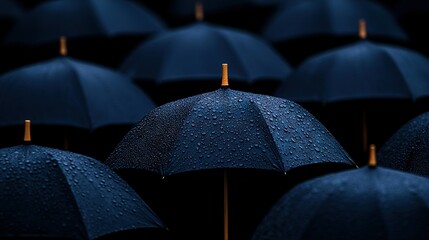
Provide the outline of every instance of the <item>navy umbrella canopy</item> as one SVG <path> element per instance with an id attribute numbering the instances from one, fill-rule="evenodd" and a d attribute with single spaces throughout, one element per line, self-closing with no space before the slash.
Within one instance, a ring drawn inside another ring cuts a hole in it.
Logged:
<path id="1" fill-rule="evenodd" d="M 150 35 L 166 29 L 165 23 L 156 15 L 144 6 L 134 1 L 128 0 L 59 0 L 55 1 L 46 1 L 34 7 L 13 26 L 4 39 L 3 44 L 8 47 L 5 58 L 11 61 L 15 55 L 25 54 L 27 59 L 17 59 L 6 65 L 9 70 L 30 63 L 53 57 L 50 53 L 54 53 L 50 49 L 55 48 L 59 36 L 66 36 L 70 41 L 70 47 L 75 57 L 91 61 L 111 67 L 116 67 L 128 52 L 140 42 Z"/>
<path id="2" fill-rule="evenodd" d="M 286 172 L 298 167 L 312 164 L 325 163 L 336 163 L 350 165 L 355 165 L 333 136 L 325 129 L 323 125 L 304 109 L 296 103 L 283 99 L 257 94 L 233 90 L 225 86 L 218 90 L 178 100 L 164 105 L 153 110 L 132 128 L 105 162 L 113 168 L 138 168 L 157 173 L 163 176 L 167 176 L 183 172 L 207 169 L 248 168 L 265 169 Z"/>
<path id="3" fill-rule="evenodd" d="M 38 5 L 34 8 L 21 20 L 17 24 L 6 37 L 5 42 L 9 43 L 25 45 L 39 45 L 45 43 L 56 43 L 59 36 L 66 36 L 71 39 L 75 38 L 92 37 L 98 36 L 111 37 L 122 35 L 145 35 L 157 32 L 165 29 L 165 24 L 155 15 L 148 10 L 143 6 L 132 1 L 112 0 L 59 0 L 55 1 L 47 1 Z"/>
<path id="4" fill-rule="evenodd" d="M 263 28 L 262 35 L 276 46 L 283 55 L 294 65 L 298 65 L 309 56 L 331 48 L 340 46 L 357 40 L 357 31 L 358 23 L 361 19 L 365 20 L 368 26 L 368 35 L 373 40 L 398 44 L 406 44 L 409 40 L 406 33 L 396 19 L 394 14 L 387 8 L 375 1 L 363 0 L 346 0 L 342 1 L 330 0 L 318 0 L 316 1 L 297 1 L 287 2 L 274 13 Z"/>
<path id="5" fill-rule="evenodd" d="M 122 74 L 111 69 L 98 65 L 64 56 L 30 65 L 10 71 L 0 76 L 0 127 L 22 124 L 23 119 L 32 118 L 33 124 L 67 126 L 92 130 L 111 125 L 127 124 L 132 125 L 138 121 L 155 106 L 151 99 L 128 78 Z"/>
<path id="6" fill-rule="evenodd" d="M 140 229 L 157 229 L 163 232 L 166 228 L 159 218 L 128 184 L 109 168 L 95 159 L 82 155 L 65 151 L 34 145 L 27 144 L 0 149 L 0 166 L 2 170 L 0 174 L 0 188 L 2 193 L 0 197 L 0 237 L 40 237 L 62 239 L 95 239 L 116 232 Z"/>
<path id="7" fill-rule="evenodd" d="M 162 103 L 204 92 L 217 86 L 218 72 L 217 65 L 226 62 L 235 67 L 230 71 L 230 78 L 236 82 L 239 82 L 246 86 L 251 86 L 257 83 L 272 90 L 292 72 L 291 67 L 270 44 L 253 34 L 237 29 L 223 27 L 206 23 L 199 22 L 159 34 L 144 42 L 130 53 L 121 66 L 120 70 L 142 84 L 153 82 L 161 89 L 156 95 L 172 95 L 171 99 L 162 100 Z M 198 92 L 189 93 L 183 97 L 177 95 L 187 89 L 198 89 Z M 174 86 L 172 91 L 167 94 L 165 90 L 169 84 Z M 192 82 L 190 88 L 184 87 L 186 82 Z M 161 84 L 166 86 L 161 88 Z"/>
<path id="8" fill-rule="evenodd" d="M 307 181 L 297 186 L 287 193 L 272 207 L 256 230 L 252 239 L 257 240 L 267 239 L 271 240 L 284 239 L 296 240 L 313 239 L 399 239 L 426 239 L 429 233 L 428 225 L 429 221 L 429 181 L 425 178 L 412 174 L 380 167 L 367 166 L 356 170 L 349 170 L 324 176 Z"/>
<path id="9" fill-rule="evenodd" d="M 381 166 L 403 171 L 408 172 L 427 177 L 429 177 L 429 139 L 428 135 L 429 127 L 429 113 L 426 112 L 412 119 L 395 132 L 382 146 L 378 154 L 379 161 Z"/>
<path id="10" fill-rule="evenodd" d="M 306 167 L 318 168 L 318 174 L 356 167 L 354 163 L 332 135 L 310 114 L 296 103 L 280 98 L 229 89 L 224 82 L 224 87 L 218 90 L 189 97 L 165 104 L 153 110 L 148 114 L 128 132 L 104 163 L 116 170 L 138 169 L 145 175 L 168 176 L 168 182 L 174 182 L 180 176 L 184 178 L 194 176 L 190 184 L 184 186 L 200 184 L 202 180 L 197 176 L 224 173 L 224 208 L 228 209 L 228 178 L 232 183 L 234 176 L 241 176 L 236 183 L 237 190 L 229 193 L 238 195 L 230 198 L 240 198 L 238 193 L 249 187 L 253 196 L 259 184 L 267 192 L 262 199 L 256 198 L 244 200 L 232 207 L 231 218 L 231 234 L 240 239 L 249 239 L 254 226 L 259 220 L 259 214 L 265 207 L 265 203 L 277 198 L 275 193 L 282 192 L 287 186 L 284 182 L 286 172 L 290 177 L 296 169 L 303 169 L 299 175 L 309 177 L 317 174 Z M 207 189 L 213 196 L 210 200 L 215 203 L 208 208 L 209 203 L 197 202 L 185 214 L 194 216 L 200 214 L 192 220 L 184 221 L 176 217 L 169 225 L 172 231 L 185 231 L 179 234 L 195 239 L 203 237 L 219 238 L 216 228 L 221 220 L 216 217 L 217 212 L 209 213 L 216 209 L 218 196 L 214 194 L 218 189 L 216 184 L 204 184 L 191 194 L 204 195 L 202 190 Z M 224 223 L 228 221 L 228 210 L 224 210 Z M 258 171 L 266 173 L 263 177 L 255 177 Z M 228 237 L 228 223 L 224 229 Z M 255 186 L 248 183 L 258 180 Z M 180 210 L 186 208 L 179 205 Z M 190 200 L 184 200 L 185 205 Z M 183 196 L 183 192 L 176 200 Z M 226 64 L 224 68 L 224 80 Z M 243 208 L 247 209 L 239 213 Z"/>
<path id="11" fill-rule="evenodd" d="M 36 131 L 40 132 L 34 143 L 57 148 L 64 148 L 97 158 L 104 159 L 126 132 L 147 113 L 155 107 L 154 102 L 136 85 L 126 76 L 116 71 L 99 65 L 65 56 L 61 56 L 53 59 L 24 66 L 0 75 L 0 126 L 2 130 L 2 136 L 1 141 L 3 146 L 10 146 L 18 144 L 19 140 L 15 138 L 15 127 L 21 125 L 23 119 L 32 119 Z"/>
<path id="12" fill-rule="evenodd" d="M 362 138 L 364 149 L 367 145 L 368 139 L 380 146 L 395 131 L 418 112 L 424 110 L 424 103 L 429 95 L 429 60 L 423 55 L 413 50 L 393 45 L 376 43 L 368 40 L 361 40 L 355 43 L 323 52 L 312 57 L 303 62 L 277 90 L 275 96 L 289 99 L 308 106 L 312 105 L 310 112 L 318 116 L 352 155 L 355 148 L 363 144 L 350 142 Z M 320 115 L 316 114 L 317 109 L 333 109 L 330 117 L 328 111 L 323 111 Z M 355 125 L 357 137 L 349 138 L 354 134 L 349 127 Z M 398 109 L 404 109 L 403 114 L 398 115 Z M 372 128 L 377 132 L 373 135 L 369 134 Z M 349 129 L 348 130 L 341 129 L 340 124 Z M 352 117 L 339 121 L 342 117 Z M 356 153 L 362 151 L 356 149 Z"/>

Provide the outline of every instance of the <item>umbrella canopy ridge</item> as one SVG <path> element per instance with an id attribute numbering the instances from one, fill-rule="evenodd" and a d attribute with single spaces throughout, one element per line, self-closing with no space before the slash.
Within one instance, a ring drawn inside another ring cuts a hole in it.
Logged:
<path id="1" fill-rule="evenodd" d="M 20 236 L 49 237 L 79 239 L 94 239 L 115 232 L 142 228 L 166 230 L 163 223 L 130 186 L 105 165 L 94 159 L 78 154 L 40 146 L 26 144 L 0 150 L 1 166 L 3 170 L 0 174 L 0 188 L 2 192 L 0 199 L 1 206 L 0 215 L 0 237 Z"/>
<path id="2" fill-rule="evenodd" d="M 363 167 L 356 170 L 347 170 L 343 172 L 331 174 L 310 180 L 297 186 L 283 196 L 272 208 L 267 214 L 256 230 L 252 239 L 257 240 L 268 239 L 272 240 L 281 239 L 411 239 L 424 239 L 428 236 L 429 232 L 426 226 L 429 222 L 428 205 L 429 197 L 428 179 L 416 175 L 380 167 Z"/>
<path id="3" fill-rule="evenodd" d="M 132 128 L 107 159 L 105 163 L 115 169 L 126 168 L 136 168 L 154 172 L 166 176 L 182 172 L 206 169 L 239 168 L 247 168 L 268 169 L 284 172 L 304 165 L 322 163 L 336 163 L 355 166 L 353 162 L 331 134 L 310 114 L 297 104 L 283 99 L 237 91 L 225 88 L 215 91 L 187 98 L 166 104 L 153 110 L 143 119 Z"/>
<path id="4" fill-rule="evenodd" d="M 429 169 L 428 154 L 429 140 L 428 136 L 429 124 L 429 113 L 426 112 L 412 119 L 395 132 L 383 145 L 377 155 L 381 166 L 411 173 L 427 177 L 429 177 Z"/>
<path id="5" fill-rule="evenodd" d="M 153 101 L 124 75 L 111 69 L 83 61 L 79 61 L 69 57 L 60 57 L 12 70 L 0 76 L 0 127 L 22 124 L 22 119 L 32 118 L 34 124 L 48 125 L 67 126 L 91 130 L 110 125 L 133 124 L 140 120 L 147 112 L 155 107 Z"/>

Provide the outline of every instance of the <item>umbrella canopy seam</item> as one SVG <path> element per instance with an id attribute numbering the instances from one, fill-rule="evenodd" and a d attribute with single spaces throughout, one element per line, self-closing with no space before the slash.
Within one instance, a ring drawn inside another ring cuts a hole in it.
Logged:
<path id="1" fill-rule="evenodd" d="M 93 129 L 93 124 L 91 121 L 90 113 L 89 110 L 89 106 L 87 102 L 87 99 L 85 94 L 85 90 L 82 85 L 80 81 L 79 75 L 80 75 L 76 68 L 75 68 L 73 64 L 71 64 L 68 58 L 64 58 L 64 63 L 68 65 L 71 70 L 72 73 L 75 77 L 76 81 L 74 81 L 78 86 L 81 90 L 82 91 L 78 91 L 81 93 L 82 100 L 84 104 L 83 104 L 86 111 L 85 115 L 90 129 Z"/>
<path id="2" fill-rule="evenodd" d="M 61 175 L 67 184 L 68 188 L 67 188 L 73 197 L 73 201 L 79 214 L 82 225 L 85 230 L 85 234 L 88 240 L 89 239 L 94 239 L 89 236 L 89 233 L 86 227 L 85 221 L 84 221 L 82 213 L 78 203 L 76 199 L 75 194 L 70 187 L 71 182 L 69 182 L 65 174 L 59 164 L 55 164 L 54 166 L 58 169 L 61 174 Z M 57 160 L 57 162 L 59 162 L 55 155 L 48 153 L 51 157 L 53 159 Z M 27 149 L 28 152 L 31 149 Z M 99 237 L 98 235 L 97 237 Z"/>

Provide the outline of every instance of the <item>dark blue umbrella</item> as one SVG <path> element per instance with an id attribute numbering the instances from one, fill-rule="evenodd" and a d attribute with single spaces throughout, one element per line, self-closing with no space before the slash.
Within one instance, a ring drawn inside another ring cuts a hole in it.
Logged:
<path id="1" fill-rule="evenodd" d="M 400 126 L 408 119 L 414 106 L 423 105 L 423 100 L 429 96 L 429 60 L 423 55 L 413 50 L 393 45 L 376 43 L 366 40 L 362 40 L 356 43 L 337 48 L 315 55 L 303 62 L 279 88 L 274 95 L 280 97 L 292 100 L 302 104 L 316 103 L 325 105 L 325 109 L 335 106 L 342 106 L 333 110 L 336 119 L 340 119 L 342 112 L 358 120 L 355 129 L 363 128 L 363 147 L 367 146 L 367 138 L 380 145 Z M 350 130 L 343 130 L 336 132 L 326 124 L 327 121 L 336 122 L 331 126 L 338 129 L 339 124 L 354 126 L 356 120 L 336 121 L 329 117 L 331 120 L 322 120 L 338 139 L 341 134 L 344 140 L 343 145 L 347 140 L 347 135 L 351 136 Z M 375 134 L 371 136 L 365 136 L 368 132 L 366 124 L 370 130 L 372 126 L 378 126 L 375 130 Z M 405 106 L 407 107 L 402 115 L 398 116 L 397 110 Z M 356 148 L 362 144 L 350 144 L 350 149 Z M 359 120 L 363 118 L 363 124 Z M 353 137 L 354 140 L 361 137 Z"/>
<path id="2" fill-rule="evenodd" d="M 56 43 L 60 36 L 67 36 L 69 39 L 100 36 L 107 37 L 112 37 L 120 35 L 145 35 L 157 32 L 165 29 L 164 23 L 143 6 L 128 0 L 124 1 L 120 0 L 87 0 L 83 1 L 67 0 L 57 0 L 44 2 L 32 9 L 11 31 L 5 39 L 6 43 L 20 44 L 25 45 L 39 45 L 45 43 Z"/>
<path id="3" fill-rule="evenodd" d="M 34 124 L 41 125 L 52 125 L 76 127 L 91 130 L 111 125 L 132 125 L 141 119 L 144 115 L 155 107 L 151 99 L 128 78 L 122 74 L 113 70 L 98 65 L 83 61 L 79 61 L 69 57 L 62 56 L 57 58 L 16 69 L 0 76 L 0 126 L 2 127 L 22 124 L 23 119 L 31 118 Z"/>
<path id="4" fill-rule="evenodd" d="M 232 0 L 228 1 L 206 0 L 201 0 L 197 1 L 193 0 L 170 0 L 169 10 L 170 14 L 175 17 L 170 20 L 175 25 L 174 20 L 188 23 L 194 20 L 194 7 L 196 3 L 201 4 L 204 9 L 204 14 L 208 22 L 216 23 L 221 25 L 235 27 L 256 33 L 259 33 L 262 27 L 268 18 L 277 8 L 283 0 Z"/>
<path id="5" fill-rule="evenodd" d="M 361 0 L 345 0 L 341 1 L 331 0 L 318 0 L 316 1 L 297 1 L 287 2 L 274 13 L 264 26 L 262 33 L 263 37 L 276 45 L 280 51 L 293 65 L 297 65 L 310 56 L 321 51 L 348 43 L 357 40 L 358 24 L 359 20 L 366 19 L 368 35 L 372 40 L 376 40 L 384 42 L 405 44 L 408 40 L 408 36 L 397 21 L 394 14 L 387 8 L 375 1 Z"/>
<path id="6" fill-rule="evenodd" d="M 0 237 L 31 237 L 65 239 L 93 239 L 116 232 L 139 229 L 157 229 L 163 232 L 166 228 L 158 217 L 130 186 L 108 167 L 96 160 L 86 156 L 56 149 L 27 144 L 0 149 L 0 189 L 2 193 L 0 197 Z"/>
<path id="7" fill-rule="evenodd" d="M 303 168 L 314 165 L 320 167 L 326 164 L 334 168 L 324 170 L 330 172 L 336 167 L 352 168 L 356 166 L 332 135 L 309 113 L 296 103 L 286 100 L 265 95 L 256 94 L 229 89 L 227 83 L 223 82 L 223 87 L 219 90 L 189 97 L 165 104 L 153 110 L 130 130 L 107 159 L 105 163 L 114 169 L 137 169 L 163 176 L 183 175 L 185 173 L 199 173 L 205 170 L 230 170 L 263 170 L 281 174 L 291 172 L 295 169 Z M 255 216 L 246 214 L 238 221 L 242 224 Z M 227 184 L 224 189 L 226 197 L 228 193 Z M 208 229 L 213 226 L 202 225 L 202 228 Z M 257 212 L 258 208 L 253 207 L 252 212 Z M 223 79 L 226 77 L 225 65 Z M 276 182 L 281 190 L 281 184 Z M 223 221 L 228 222 L 228 217 Z M 180 220 L 174 224 L 180 224 Z M 188 228 L 193 226 L 182 226 Z"/>
<path id="8" fill-rule="evenodd" d="M 327 175 L 302 183 L 287 193 L 272 207 L 256 230 L 252 239 L 257 240 L 267 239 L 271 240 L 284 239 L 296 240 L 313 239 L 329 240 L 342 239 L 393 239 L 426 239 L 429 234 L 428 226 L 429 222 L 429 181 L 425 178 L 407 173 L 380 167 L 367 166 L 356 170 L 351 170 Z"/>
<path id="9" fill-rule="evenodd" d="M 381 166 L 429 177 L 429 139 L 428 135 L 429 129 L 429 113 L 426 112 L 412 119 L 395 132 L 383 145 L 378 154 L 379 161 Z"/>
<path id="10" fill-rule="evenodd" d="M 102 152 L 109 148 L 113 148 L 131 126 L 140 120 L 144 115 L 155 107 L 153 101 L 127 77 L 119 72 L 93 63 L 78 60 L 64 56 L 29 65 L 7 72 L 0 76 L 0 126 L 2 130 L 2 138 L 3 146 L 9 146 L 19 144 L 10 140 L 7 135 L 13 135 L 13 130 L 6 132 L 6 129 L 12 129 L 16 126 L 20 126 L 23 120 L 31 118 L 34 124 L 47 131 L 34 140 L 38 144 L 54 147 L 62 147 L 68 144 L 67 149 L 104 159 Z M 97 139 L 99 135 L 104 136 L 98 141 L 83 141 L 89 137 Z M 112 150 L 108 150 L 104 155 L 108 154 Z M 89 151 L 98 151 L 93 153 L 89 154 Z M 74 147 L 83 148 L 79 150 Z"/>
<path id="11" fill-rule="evenodd" d="M 158 95 L 170 96 L 170 99 L 162 101 L 163 103 L 203 92 L 207 89 L 213 89 L 217 84 L 219 63 L 227 62 L 233 67 L 230 73 L 230 79 L 248 86 L 258 83 L 262 86 L 266 85 L 274 89 L 271 85 L 276 86 L 288 76 L 292 70 L 286 61 L 265 41 L 255 35 L 239 30 L 200 22 L 159 34 L 141 44 L 127 57 L 120 68 L 120 70 L 140 83 L 155 82 L 159 90 Z M 179 96 L 180 92 L 193 89 L 199 91 Z M 167 85 L 173 85 L 171 92 L 166 93 Z M 164 89 L 159 85 L 165 85 Z M 191 84 L 185 85 L 186 81 Z"/>
<path id="12" fill-rule="evenodd" d="M 164 22 L 148 9 L 134 1 L 126 0 L 59 0 L 43 2 L 32 9 L 22 18 L 15 25 L 5 37 L 4 44 L 9 47 L 6 59 L 11 59 L 17 55 L 25 54 L 28 58 L 15 60 L 7 66 L 10 69 L 44 59 L 53 57 L 54 51 L 47 51 L 55 47 L 59 37 L 64 35 L 71 41 L 70 47 L 75 57 L 95 62 L 111 67 L 117 67 L 126 54 L 141 41 L 152 34 L 166 29 Z"/>

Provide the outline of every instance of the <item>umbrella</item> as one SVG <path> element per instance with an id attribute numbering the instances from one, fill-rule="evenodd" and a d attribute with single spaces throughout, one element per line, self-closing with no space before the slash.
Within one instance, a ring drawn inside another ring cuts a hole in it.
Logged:
<path id="1" fill-rule="evenodd" d="M 403 172 L 372 165 L 354 170 L 349 170 L 324 176 L 302 183 L 284 195 L 269 211 L 254 233 L 253 240 L 300 239 L 327 239 L 331 240 L 340 239 L 426 239 L 429 233 L 427 226 L 429 222 L 429 182 L 426 178 Z M 375 155 L 375 148 L 371 154 Z"/>
<path id="2" fill-rule="evenodd" d="M 429 128 L 429 113 L 426 112 L 412 119 L 395 132 L 383 145 L 378 154 L 379 161 L 381 166 L 395 169 L 429 177 L 429 161 L 428 163 L 429 156 L 428 152 L 429 146 L 428 132 Z"/>
<path id="3" fill-rule="evenodd" d="M 205 0 L 201 0 L 197 1 L 193 0 L 171 0 L 170 7 L 170 15 L 174 16 L 175 24 L 172 20 L 171 22 L 176 25 L 178 20 L 180 24 L 192 22 L 193 20 L 195 3 L 201 4 L 204 8 L 207 21 L 218 24 L 246 30 L 255 33 L 259 33 L 264 24 L 268 18 L 277 8 L 283 0 L 233 0 L 227 1 Z"/>
<path id="4" fill-rule="evenodd" d="M 157 229 L 163 232 L 166 228 L 163 223 L 133 189 L 114 172 L 106 166 L 98 161 L 87 156 L 46 147 L 28 144 L 31 138 L 26 130 L 26 144 L 0 149 L 0 163 L 2 170 L 0 174 L 0 188 L 2 193 L 0 197 L 0 237 L 38 237 L 62 239 L 94 239 L 115 232 L 137 229 Z M 29 122 L 27 121 L 27 129 L 29 129 Z"/>
<path id="5" fill-rule="evenodd" d="M 26 13 L 26 10 L 17 2 L 13 0 L 3 0 L 2 2 L 2 6 L 0 9 L 0 39 L 2 39 L 4 35 L 15 23 L 18 20 Z"/>
<path id="6" fill-rule="evenodd" d="M 331 0 L 319 0 L 315 1 L 295 1 L 285 4 L 276 11 L 267 22 L 263 28 L 262 32 L 262 36 L 274 44 L 277 49 L 290 61 L 293 66 L 298 65 L 309 56 L 331 48 L 340 46 L 357 40 L 356 33 L 357 22 L 361 19 L 365 19 L 368 24 L 368 33 L 371 39 L 385 43 L 406 44 L 408 40 L 408 37 L 399 24 L 391 11 L 382 5 L 374 1 L 360 0 L 345 0 L 341 1 Z"/>
<path id="7" fill-rule="evenodd" d="M 34 124 L 44 126 L 55 126 L 81 129 L 89 132 L 109 127 L 122 126 L 130 126 L 140 120 L 144 115 L 155 107 L 153 101 L 126 76 L 114 70 L 99 65 L 65 56 L 61 56 L 56 58 L 22 67 L 8 72 L 0 76 L 0 127 L 19 126 L 23 119 L 31 118 Z"/>
<path id="8" fill-rule="evenodd" d="M 226 61 L 235 68 L 229 73 L 232 80 L 242 83 L 243 88 L 251 88 L 259 93 L 263 91 L 272 92 L 278 84 L 290 74 L 292 70 L 288 64 L 267 42 L 253 34 L 240 30 L 201 22 L 196 23 L 159 34 L 144 42 L 131 52 L 121 65 L 120 70 L 148 89 L 149 82 L 154 82 L 155 86 L 152 91 L 154 100 L 160 104 L 208 91 L 217 85 L 218 69 L 214 67 Z"/>
<path id="9" fill-rule="evenodd" d="M 303 62 L 277 90 L 274 95 L 295 101 L 302 104 L 309 103 L 319 103 L 325 105 L 325 110 L 331 108 L 338 120 L 342 116 L 353 116 L 344 122 L 334 120 L 330 117 L 322 121 L 351 153 L 356 147 L 363 146 L 365 155 L 368 139 L 380 145 L 400 126 L 416 113 L 412 111 L 420 111 L 417 102 L 421 102 L 429 96 L 429 61 L 425 56 L 413 50 L 393 45 L 377 43 L 363 39 L 355 43 L 323 52 L 312 57 Z M 356 123 L 364 129 L 357 128 L 357 134 L 363 134 L 363 137 L 354 137 L 352 141 L 362 139 L 362 144 L 354 143 L 349 145 L 345 142 L 350 141 L 352 135 L 350 131 L 339 128 L 340 124 L 349 127 Z M 367 136 L 372 123 L 378 133 L 371 136 Z M 403 107 L 407 107 L 402 114 L 398 116 L 397 111 Z M 355 152 L 361 154 L 362 148 Z M 417 107 L 413 109 L 413 101 Z M 337 133 L 334 128 L 340 129 Z M 330 115 L 325 113 L 325 117 Z M 332 127 L 327 121 L 332 123 Z M 342 142 L 340 134 L 344 140 Z"/>
<path id="10" fill-rule="evenodd" d="M 83 1 L 67 0 L 45 1 L 32 9 L 10 30 L 3 42 L 12 49 L 7 54 L 10 57 L 22 52 L 34 52 L 33 61 L 41 60 L 41 56 L 45 56 L 50 51 L 45 51 L 51 46 L 56 46 L 57 39 L 61 36 L 65 36 L 74 44 L 70 44 L 75 57 L 95 62 L 111 67 L 116 67 L 122 58 L 138 43 L 150 35 L 166 29 L 165 25 L 160 18 L 142 5 L 130 0 L 87 0 Z M 10 68 L 22 65 L 19 61 Z"/>
<path id="11" fill-rule="evenodd" d="M 269 96 L 233 90 L 228 87 L 227 76 L 227 65 L 223 63 L 223 80 L 221 89 L 168 103 L 153 110 L 130 130 L 107 159 L 105 163 L 114 169 L 138 169 L 163 176 L 170 176 L 216 169 L 225 173 L 224 186 L 224 200 L 228 204 L 226 178 L 226 170 L 233 170 L 244 169 L 253 170 L 258 169 L 283 174 L 306 166 L 327 164 L 331 166 L 350 168 L 356 166 L 331 134 L 310 114 L 294 102 Z M 225 237 L 228 237 L 228 205 L 224 204 Z M 241 218 L 240 225 L 253 216 L 248 213 L 247 217 Z M 256 214 L 257 208 L 253 205 L 251 212 Z M 206 228 L 211 227 L 204 225 L 199 227 Z M 169 223 L 170 226 L 173 232 L 173 224 Z M 239 239 L 244 239 L 242 234 Z M 281 189 L 281 184 L 277 183 Z"/>

